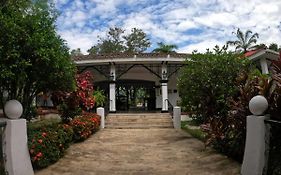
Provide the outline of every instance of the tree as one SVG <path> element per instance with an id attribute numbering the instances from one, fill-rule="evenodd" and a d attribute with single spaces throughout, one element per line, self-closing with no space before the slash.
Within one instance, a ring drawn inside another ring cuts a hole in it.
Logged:
<path id="1" fill-rule="evenodd" d="M 173 44 L 169 45 L 167 43 L 167 45 L 162 42 L 157 43 L 158 47 L 157 48 L 153 50 L 153 52 L 160 53 L 167 53 L 165 54 L 171 53 L 175 53 L 174 49 L 177 49 L 177 46 Z"/>
<path id="2" fill-rule="evenodd" d="M 99 47 L 97 46 L 92 46 L 91 48 L 86 51 L 91 55 L 94 55 L 99 53 Z"/>
<path id="3" fill-rule="evenodd" d="M 281 49 L 277 46 L 279 45 L 275 43 L 271 43 L 268 48 L 277 52 L 281 51 L 279 50 Z"/>
<path id="4" fill-rule="evenodd" d="M 140 53 L 146 50 L 150 45 L 151 44 L 148 38 L 147 37 L 146 33 L 144 33 L 141 29 L 133 28 L 132 27 L 131 32 L 129 35 L 122 37 L 125 39 L 126 45 L 126 50 L 127 52 Z"/>
<path id="5" fill-rule="evenodd" d="M 53 5 L 48 4 L 47 0 L 11 0 L 3 2 L 5 3 L 0 8 L 0 65 L 0 98 L 1 106 L 4 106 L 5 100 L 16 99 L 20 101 L 24 108 L 24 117 L 28 117 L 29 109 L 34 98 L 39 92 L 54 91 L 52 90 L 62 89 L 67 90 L 74 89 L 74 79 L 75 67 L 69 56 L 69 50 L 66 46 L 64 41 L 57 34 L 55 30 L 55 23 L 57 15 Z M 8 94 L 6 98 L 2 97 L 4 92 Z"/>
<path id="6" fill-rule="evenodd" d="M 217 47 L 216 47 L 214 52 L 210 51 L 206 53 L 202 54 L 193 54 L 190 61 L 186 61 L 188 66 L 182 68 L 180 76 L 178 82 L 178 86 L 180 94 L 182 100 L 182 104 L 183 108 L 199 120 L 205 122 L 210 118 L 216 116 L 225 116 L 228 110 L 226 100 L 227 102 L 227 98 L 235 94 L 238 90 L 235 86 L 235 80 L 239 72 L 244 69 L 247 62 L 247 60 L 239 59 L 239 55 L 227 52 Z"/>
<path id="7" fill-rule="evenodd" d="M 75 49 L 71 50 L 71 56 L 76 56 L 83 55 L 80 48 Z"/>
<path id="8" fill-rule="evenodd" d="M 238 28 L 236 32 L 233 32 L 233 33 L 237 38 L 237 40 L 232 41 L 228 41 L 227 44 L 230 45 L 236 46 L 236 48 L 235 49 L 244 52 L 242 53 L 246 53 L 248 51 L 257 48 L 255 47 L 257 46 L 252 44 L 256 44 L 257 40 L 259 37 L 258 33 L 256 33 L 252 34 L 252 31 L 248 30 L 244 33 Z"/>
<path id="9" fill-rule="evenodd" d="M 100 48 L 99 49 L 98 53 L 104 54 L 105 53 L 116 53 L 123 52 L 125 49 L 124 44 L 123 46 L 124 42 L 122 39 L 122 36 L 124 32 L 124 30 L 120 28 L 116 27 L 112 28 L 111 27 L 107 33 L 107 34 L 106 38 L 102 38 L 100 37 L 99 36 L 100 40 L 96 47 Z"/>
<path id="10" fill-rule="evenodd" d="M 97 44 L 91 47 L 88 51 L 89 54 L 105 54 L 112 53 L 133 52 L 137 52 L 137 53 L 145 51 L 150 45 L 150 42 L 145 33 L 140 29 L 134 28 L 132 29 L 130 34 L 126 35 L 124 35 L 125 30 L 122 30 L 124 29 L 117 27 L 113 27 L 115 28 L 110 28 L 105 38 L 100 38 L 102 37 L 98 36 L 99 40 Z"/>

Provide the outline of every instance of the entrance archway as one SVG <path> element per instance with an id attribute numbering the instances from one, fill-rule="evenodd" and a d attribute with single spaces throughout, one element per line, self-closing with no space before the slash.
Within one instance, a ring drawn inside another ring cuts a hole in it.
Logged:
<path id="1" fill-rule="evenodd" d="M 155 82 L 151 81 L 141 80 L 122 80 L 122 79 L 116 81 L 116 108 L 117 112 L 121 111 L 122 112 L 131 111 L 135 112 L 140 111 L 155 111 L 156 109 L 156 101 L 155 86 Z M 98 88 L 104 89 L 106 94 L 108 94 L 109 90 L 108 91 L 109 83 L 110 82 L 99 82 L 95 83 L 95 85 L 97 89 Z"/>

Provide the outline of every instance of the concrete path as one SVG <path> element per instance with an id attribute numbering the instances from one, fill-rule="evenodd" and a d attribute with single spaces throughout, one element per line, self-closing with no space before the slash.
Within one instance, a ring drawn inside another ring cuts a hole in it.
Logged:
<path id="1" fill-rule="evenodd" d="M 153 128 L 149 129 L 105 129 L 100 131 L 84 142 L 72 145 L 68 150 L 66 155 L 55 164 L 43 170 L 36 172 L 36 175 L 151 175 L 235 175 L 239 175 L 240 168 L 239 164 L 227 158 L 208 149 L 204 149 L 203 143 L 194 138 L 182 131 L 178 131 L 171 128 Z"/>

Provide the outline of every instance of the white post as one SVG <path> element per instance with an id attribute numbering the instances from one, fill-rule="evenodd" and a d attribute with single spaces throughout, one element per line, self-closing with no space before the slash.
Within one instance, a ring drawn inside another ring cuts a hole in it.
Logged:
<path id="1" fill-rule="evenodd" d="M 101 115 L 101 120 L 100 129 L 104 129 L 105 125 L 105 117 L 104 108 L 100 107 L 98 108 L 97 109 L 97 113 L 100 117 Z"/>
<path id="2" fill-rule="evenodd" d="M 5 168 L 9 175 L 32 175 L 34 174 L 29 153 L 27 138 L 27 134 L 26 119 L 19 119 L 22 114 L 23 110 L 21 103 L 16 100 L 10 100 L 5 104 L 4 109 L 6 116 L 13 120 L 6 120 L 6 126 L 4 132 L 3 146 L 4 148 L 3 150 L 6 156 Z"/>
<path id="3" fill-rule="evenodd" d="M 173 124 L 175 129 L 181 129 L 181 108 L 177 106 L 175 106 L 173 110 Z"/>
<path id="4" fill-rule="evenodd" d="M 263 75 L 264 74 L 269 74 L 268 65 L 266 59 L 267 58 L 262 58 L 261 60 L 260 58 L 260 63 Z"/>
<path id="5" fill-rule="evenodd" d="M 4 146 L 4 151 L 6 155 L 6 169 L 9 175 L 32 175 L 34 174 L 33 169 L 31 163 L 28 147 L 27 139 L 27 135 L 26 120 L 24 119 L 18 119 L 16 120 L 7 120 L 7 124 L 5 128 L 4 137 L 4 142 L 6 143 Z"/>
<path id="6" fill-rule="evenodd" d="M 168 98 L 168 87 L 167 83 L 161 83 L 162 93 L 162 110 L 163 112 L 168 111 L 168 100 L 167 102 Z"/>
<path id="7" fill-rule="evenodd" d="M 110 94 L 110 100 L 109 109 L 110 107 L 109 111 L 112 112 L 116 112 L 116 86 L 115 82 L 116 80 L 116 74 L 115 65 L 113 64 L 111 64 L 110 71 L 110 77 L 113 78 L 109 81 L 111 81 L 109 86 L 110 91 L 109 96 Z"/>
<path id="8" fill-rule="evenodd" d="M 247 116 L 247 124 L 246 131 L 247 129 L 246 138 L 246 142 L 243 161 L 241 172 L 242 175 L 261 175 L 263 174 L 263 170 L 265 166 L 266 154 L 265 156 L 266 146 L 266 140 L 267 140 L 266 136 L 267 128 L 264 122 L 267 116 L 263 115 L 263 114 L 266 109 L 267 109 L 268 105 L 267 100 L 262 96 L 258 95 L 258 96 L 253 97 L 249 103 L 249 108 L 253 115 L 249 116 Z"/>
<path id="9" fill-rule="evenodd" d="M 166 64 L 162 64 L 162 78 L 161 82 L 162 96 L 162 112 L 167 112 L 168 110 L 168 87 L 167 66 Z"/>

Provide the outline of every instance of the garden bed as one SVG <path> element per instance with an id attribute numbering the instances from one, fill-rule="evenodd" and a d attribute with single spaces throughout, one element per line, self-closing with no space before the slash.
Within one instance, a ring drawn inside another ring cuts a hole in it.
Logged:
<path id="1" fill-rule="evenodd" d="M 86 113 L 82 115 L 77 117 L 76 117 L 70 122 L 68 124 L 62 123 L 60 119 L 51 119 L 33 122 L 28 123 L 28 143 L 31 160 L 34 169 L 39 169 L 44 168 L 54 163 L 60 159 L 64 155 L 65 151 L 72 143 L 76 142 L 80 142 L 85 140 L 98 130 L 100 125 L 100 116 L 90 113 Z"/>

